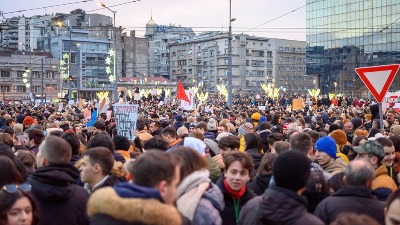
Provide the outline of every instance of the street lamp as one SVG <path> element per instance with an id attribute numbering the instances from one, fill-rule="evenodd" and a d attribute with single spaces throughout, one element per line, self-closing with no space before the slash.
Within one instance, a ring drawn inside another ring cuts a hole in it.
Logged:
<path id="1" fill-rule="evenodd" d="M 335 96 L 336 94 L 336 92 L 337 82 L 334 82 L 335 92 Z"/>
<path id="2" fill-rule="evenodd" d="M 232 107 L 232 30 L 231 23 L 237 19 L 231 17 L 231 4 L 232 0 L 229 0 L 229 23 L 228 42 L 228 75 L 228 99 L 227 104 L 228 102 L 228 107 Z"/>
<path id="3" fill-rule="evenodd" d="M 115 45 L 114 66 L 113 72 L 114 80 L 114 102 L 117 103 L 118 101 L 118 86 L 117 84 L 118 82 L 116 68 L 117 68 L 116 64 L 117 60 L 117 52 L 116 50 L 117 46 L 116 29 L 116 24 L 115 19 L 116 15 L 116 11 L 111 10 L 111 9 L 104 4 L 105 3 L 98 2 L 98 5 L 109 10 L 109 11 L 113 13 L 113 18 L 114 36 L 114 47 Z"/>

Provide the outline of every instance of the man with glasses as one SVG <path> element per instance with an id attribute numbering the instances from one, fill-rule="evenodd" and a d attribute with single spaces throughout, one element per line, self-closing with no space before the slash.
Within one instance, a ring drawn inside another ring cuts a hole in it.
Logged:
<path id="1" fill-rule="evenodd" d="M 385 155 L 384 153 L 384 149 L 381 144 L 376 141 L 369 140 L 364 143 L 356 149 L 357 155 L 356 160 L 359 159 L 369 162 L 375 170 L 375 177 L 372 183 L 371 187 L 375 194 L 379 200 L 385 201 L 390 194 L 394 191 L 398 189 L 398 188 L 392 178 L 388 175 L 388 171 L 383 161 Z"/>

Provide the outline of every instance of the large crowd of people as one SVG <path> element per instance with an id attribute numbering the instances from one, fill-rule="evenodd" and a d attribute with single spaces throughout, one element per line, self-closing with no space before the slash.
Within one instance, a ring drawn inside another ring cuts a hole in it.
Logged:
<path id="1" fill-rule="evenodd" d="M 96 104 L 90 102 L 84 105 L 34 104 L 16 104 L 2 105 L 0 115 L 0 225 L 38 225 L 87 225 L 132 224 L 171 225 L 192 224 L 197 225 L 318 224 L 351 225 L 400 224 L 400 114 L 390 107 L 383 112 L 383 130 L 381 126 L 379 107 L 372 101 L 353 98 L 314 98 L 284 95 L 278 99 L 271 99 L 264 95 L 240 92 L 234 95 L 233 107 L 228 108 L 224 96 L 211 93 L 205 104 L 198 104 L 194 110 L 184 110 L 176 100 L 158 96 L 149 96 L 129 103 L 139 106 L 134 140 L 119 134 L 111 104 L 107 114 L 96 108 Z M 296 98 L 303 98 L 303 108 L 292 110 L 291 103 Z"/>

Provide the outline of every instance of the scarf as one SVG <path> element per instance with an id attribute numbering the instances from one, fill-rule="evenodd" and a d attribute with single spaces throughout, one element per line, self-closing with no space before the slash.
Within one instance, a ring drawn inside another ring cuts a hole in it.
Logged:
<path id="1" fill-rule="evenodd" d="M 239 199 L 243 196 L 246 191 L 246 185 L 243 186 L 239 191 L 235 191 L 230 188 L 225 178 L 223 181 L 223 184 L 225 191 L 235 199 Z"/>

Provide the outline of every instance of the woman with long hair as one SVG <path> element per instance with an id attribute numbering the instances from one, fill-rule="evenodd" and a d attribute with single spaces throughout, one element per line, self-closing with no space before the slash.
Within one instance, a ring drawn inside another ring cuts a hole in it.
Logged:
<path id="1" fill-rule="evenodd" d="M 201 156 L 198 152 L 191 148 L 185 147 L 179 147 L 172 150 L 170 153 L 178 158 L 180 165 L 180 172 L 181 182 L 177 188 L 177 207 L 180 212 L 189 219 L 191 220 L 194 225 L 222 225 L 222 220 L 220 214 L 224 207 L 223 195 L 217 186 L 211 183 L 209 177 L 210 173 L 208 169 L 208 164 L 204 157 Z"/>
<path id="2" fill-rule="evenodd" d="M 2 186 L 0 193 L 0 225 L 34 225 L 38 224 L 37 211 L 37 206 L 34 200 L 29 193 L 30 189 L 30 184 L 25 184 L 19 185 L 11 184 Z"/>
<path id="3" fill-rule="evenodd" d="M 254 178 L 259 167 L 264 154 L 263 154 L 262 150 L 261 139 L 259 135 L 255 133 L 248 133 L 244 135 L 244 140 L 245 152 L 251 156 L 253 160 L 253 163 L 254 167 L 251 174 L 251 180 Z"/>

